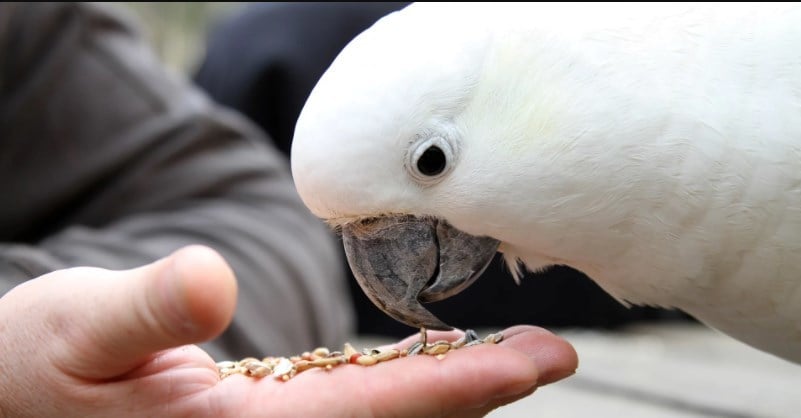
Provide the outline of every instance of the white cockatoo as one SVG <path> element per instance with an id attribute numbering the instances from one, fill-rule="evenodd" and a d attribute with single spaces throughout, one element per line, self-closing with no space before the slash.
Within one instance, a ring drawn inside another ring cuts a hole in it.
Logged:
<path id="1" fill-rule="evenodd" d="M 302 199 L 313 213 L 341 230 L 351 268 L 368 297 L 388 314 L 409 325 L 440 329 L 449 328 L 420 304 L 450 297 L 472 283 L 498 250 L 515 270 L 522 264 L 534 272 L 550 265 L 568 265 L 583 272 L 621 302 L 681 309 L 708 325 L 753 346 L 801 363 L 801 4 L 414 4 L 377 22 L 344 49 L 315 87 L 298 120 L 291 156 L 293 176 Z"/>

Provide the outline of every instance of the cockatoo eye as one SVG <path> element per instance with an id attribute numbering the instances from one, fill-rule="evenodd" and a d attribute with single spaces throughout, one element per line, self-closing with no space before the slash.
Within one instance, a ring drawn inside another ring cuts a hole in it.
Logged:
<path id="1" fill-rule="evenodd" d="M 446 175 L 452 168 L 454 160 L 454 149 L 448 140 L 438 136 L 433 137 L 422 138 L 414 142 L 410 148 L 409 157 L 406 167 L 413 178 L 418 182 L 424 185 L 429 185 L 434 183 Z"/>
<path id="2" fill-rule="evenodd" d="M 434 176 L 440 174 L 445 170 L 447 161 L 444 153 L 440 148 L 435 145 L 432 145 L 425 150 L 417 161 L 417 168 L 420 173 L 427 176 Z"/>

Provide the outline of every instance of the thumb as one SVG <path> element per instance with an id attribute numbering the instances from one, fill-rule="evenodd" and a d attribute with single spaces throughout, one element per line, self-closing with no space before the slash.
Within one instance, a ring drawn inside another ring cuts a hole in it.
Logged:
<path id="1" fill-rule="evenodd" d="M 81 323 L 64 336 L 66 353 L 59 357 L 65 369 L 77 376 L 89 379 L 104 379 L 118 376 L 142 364 L 158 351 L 186 344 L 203 342 L 220 334 L 232 319 L 236 303 L 236 282 L 232 270 L 218 253 L 206 247 L 190 245 L 152 264 L 131 270 L 116 272 L 98 269 L 76 269 L 72 274 L 84 271 L 92 278 L 77 277 L 76 287 L 93 286 L 90 292 L 75 296 L 72 300 L 83 301 L 68 317 L 82 318 Z"/>

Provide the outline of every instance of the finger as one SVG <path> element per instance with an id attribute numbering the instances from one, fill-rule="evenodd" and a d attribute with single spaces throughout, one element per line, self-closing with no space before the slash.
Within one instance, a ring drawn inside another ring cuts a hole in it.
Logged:
<path id="1" fill-rule="evenodd" d="M 537 386 L 541 367 L 544 373 L 549 374 L 556 369 L 566 369 L 573 365 L 572 350 L 563 349 L 565 345 L 569 346 L 564 340 L 546 331 L 534 327 L 517 334 L 506 344 L 487 344 L 464 348 L 448 352 L 441 360 L 425 355 L 402 358 L 366 368 L 358 367 L 345 367 L 333 370 L 329 376 L 336 377 L 336 382 L 329 383 L 335 387 L 347 387 L 354 404 L 366 408 L 356 415 L 436 417 L 484 408 L 492 402 L 499 404 L 518 395 L 527 393 Z M 555 354 L 541 362 L 520 350 L 530 345 L 534 345 L 551 348 L 530 351 L 535 355 L 542 353 Z M 326 376 L 301 374 L 296 377 L 297 383 Z M 339 402 L 346 402 L 340 395 Z"/>
<path id="2" fill-rule="evenodd" d="M 502 331 L 504 338 L 500 344 L 511 347 L 525 354 L 535 362 L 539 371 L 538 387 L 549 384 L 573 375 L 578 367 L 578 356 L 573 346 L 563 339 L 557 337 L 551 344 L 537 344 L 538 339 L 542 336 L 554 336 L 550 332 L 542 328 L 526 325 L 518 325 Z"/>
<path id="3" fill-rule="evenodd" d="M 77 305 L 63 313 L 73 318 L 82 318 L 82 323 L 66 336 L 66 351 L 62 357 L 65 369 L 78 376 L 90 379 L 104 379 L 118 376 L 142 364 L 155 352 L 177 346 L 205 341 L 219 335 L 231 320 L 236 305 L 236 282 L 232 271 L 219 254 L 207 247 L 191 246 L 180 250 L 170 256 L 149 265 L 128 271 L 114 272 L 92 269 L 96 276 L 90 279 L 77 277 L 76 286 L 93 286 L 83 297 L 76 295 Z"/>
<path id="4" fill-rule="evenodd" d="M 503 396 L 489 401 L 486 405 L 467 411 L 460 411 L 447 417 L 448 418 L 474 418 L 484 417 L 494 410 L 502 406 L 512 403 L 528 396 L 534 393 L 536 389 L 536 387 L 521 393 L 510 396 Z"/>
<path id="5" fill-rule="evenodd" d="M 528 325 L 518 325 L 506 329 L 501 332 L 504 337 L 500 344 L 509 345 L 528 355 L 537 365 L 540 374 L 538 384 L 542 386 L 562 379 L 574 374 L 578 364 L 577 354 L 572 346 L 567 341 L 560 339 L 555 344 L 543 345 L 534 344 L 531 339 L 541 335 L 554 336 L 551 332 L 545 329 Z M 427 338 L 429 342 L 440 340 L 454 341 L 464 335 L 464 331 L 458 330 L 451 331 L 427 331 Z M 409 336 L 400 342 L 383 347 L 385 348 L 403 349 L 420 340 L 420 333 Z"/>
<path id="6" fill-rule="evenodd" d="M 479 407 L 498 396 L 509 396 L 526 391 L 536 385 L 538 373 L 535 363 L 518 351 L 494 345 L 482 345 L 448 352 L 442 361 L 430 356 L 419 356 L 404 358 L 399 361 L 388 362 L 381 375 L 369 384 L 363 396 L 371 406 L 371 411 L 379 411 L 384 416 L 440 416 L 465 411 Z"/>
<path id="7" fill-rule="evenodd" d="M 330 416 L 334 410 L 336 416 L 405 417 L 441 417 L 481 407 L 497 397 L 511 396 L 527 391 L 536 384 L 537 372 L 534 362 L 515 350 L 494 345 L 483 345 L 448 352 L 442 360 L 426 355 L 402 358 L 370 366 L 345 365 L 329 371 L 311 370 L 299 374 L 287 382 L 276 382 L 274 378 L 256 382 L 229 378 L 220 384 L 212 406 L 235 404 L 244 409 L 233 412 L 239 416 L 249 416 L 263 413 L 265 404 L 261 402 L 231 401 L 236 398 L 249 399 L 282 399 L 278 402 L 270 402 L 270 411 L 276 416 Z M 308 402 L 309 393 L 314 393 L 315 402 Z"/>
<path id="8" fill-rule="evenodd" d="M 510 340 L 501 344 L 486 344 L 450 351 L 440 359 L 426 355 L 404 357 L 370 366 L 345 365 L 329 370 L 313 369 L 299 374 L 286 383 L 269 378 L 254 380 L 241 376 L 233 376 L 216 385 L 213 398 L 205 406 L 221 410 L 236 405 L 231 411 L 238 416 L 263 414 L 265 406 L 264 399 L 281 399 L 281 402 L 269 402 L 270 411 L 276 416 L 328 416 L 334 411 L 343 416 L 395 417 L 400 416 L 429 417 L 458 416 L 482 416 L 498 406 L 506 404 L 529 394 L 539 385 L 540 369 L 547 375 L 554 375 L 554 370 L 574 370 L 577 364 L 574 351 L 566 341 L 542 329 L 534 327 L 512 329 Z M 307 402 L 312 392 L 316 402 Z M 546 359 L 531 358 L 544 354 Z"/>

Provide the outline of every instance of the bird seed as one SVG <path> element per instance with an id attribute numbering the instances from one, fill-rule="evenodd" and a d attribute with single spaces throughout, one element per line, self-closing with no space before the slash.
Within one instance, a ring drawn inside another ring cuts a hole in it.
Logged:
<path id="1" fill-rule="evenodd" d="M 502 341 L 503 337 L 502 333 L 491 334 L 482 339 L 472 330 L 466 330 L 464 336 L 452 342 L 442 340 L 429 344 L 425 329 L 421 328 L 421 339 L 403 350 L 391 349 L 365 349 L 360 352 L 353 348 L 351 344 L 345 343 L 342 351 L 331 351 L 325 347 L 319 347 L 310 352 L 305 352 L 300 355 L 288 357 L 266 357 L 260 360 L 256 358 L 249 357 L 239 361 L 223 361 L 216 363 L 219 375 L 221 379 L 237 374 L 257 378 L 262 378 L 270 376 L 280 381 L 287 381 L 299 373 L 315 368 L 320 368 L 326 370 L 345 364 L 355 364 L 367 367 L 383 362 L 405 357 L 420 355 L 429 355 L 442 360 L 449 351 L 481 344 L 496 344 Z"/>

